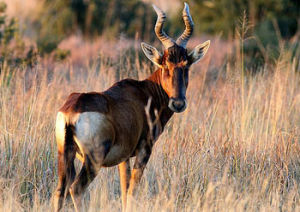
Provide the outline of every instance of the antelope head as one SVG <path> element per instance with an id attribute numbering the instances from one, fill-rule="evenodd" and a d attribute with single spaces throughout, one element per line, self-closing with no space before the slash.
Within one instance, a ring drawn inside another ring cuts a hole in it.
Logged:
<path id="1" fill-rule="evenodd" d="M 173 111 L 178 113 L 183 111 L 187 108 L 186 93 L 188 82 L 189 69 L 191 65 L 198 62 L 206 53 L 210 44 L 209 40 L 197 46 L 188 54 L 186 47 L 188 41 L 192 35 L 194 24 L 189 11 L 189 7 L 187 3 L 184 3 L 183 18 L 186 28 L 182 34 L 176 41 L 171 38 L 163 31 L 163 27 L 166 17 L 165 13 L 159 8 L 153 5 L 153 7 L 157 14 L 157 21 L 155 27 L 155 32 L 158 38 L 162 43 L 165 49 L 163 55 L 154 47 L 143 42 L 141 45 L 143 51 L 147 57 L 150 60 L 161 69 L 160 84 L 169 97 L 168 107 Z"/>

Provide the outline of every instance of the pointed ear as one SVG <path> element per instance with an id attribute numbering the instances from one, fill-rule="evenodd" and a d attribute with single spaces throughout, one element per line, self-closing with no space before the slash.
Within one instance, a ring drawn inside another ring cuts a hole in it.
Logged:
<path id="1" fill-rule="evenodd" d="M 197 63 L 206 53 L 210 45 L 210 40 L 209 40 L 205 42 L 201 44 L 200 44 L 194 48 L 194 49 L 190 54 L 189 52 L 189 56 L 190 64 L 192 64 Z"/>
<path id="2" fill-rule="evenodd" d="M 143 51 L 147 58 L 151 60 L 154 64 L 160 67 L 161 67 L 161 64 L 162 56 L 158 50 L 154 47 L 143 42 L 142 41 L 141 46 Z"/>

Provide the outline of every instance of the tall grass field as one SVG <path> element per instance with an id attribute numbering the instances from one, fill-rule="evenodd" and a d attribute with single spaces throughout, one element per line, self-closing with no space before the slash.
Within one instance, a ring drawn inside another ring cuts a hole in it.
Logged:
<path id="1" fill-rule="evenodd" d="M 223 63 L 212 52 L 218 52 L 218 46 L 212 46 L 205 58 L 190 69 L 190 81 L 187 93 L 188 106 L 187 110 L 172 117 L 156 144 L 133 201 L 133 211 L 246 211 L 300 211 L 300 74 L 297 60 L 292 58 L 290 52 L 282 50 L 278 60 L 253 72 L 247 71 L 241 56 L 232 63 L 227 63 L 220 68 L 214 68 L 214 63 Z M 32 69 L 4 65 L 0 75 L 0 211 L 53 211 L 51 196 L 57 185 L 57 153 L 54 130 L 57 111 L 71 92 L 103 91 L 119 80 L 129 77 L 136 79 L 145 79 L 155 68 L 143 57 L 129 55 L 125 52 L 118 52 L 119 56 L 116 60 L 102 54 L 96 54 L 91 62 L 85 61 L 85 65 L 75 68 L 72 61 L 58 62 L 41 61 Z M 120 183 L 117 167 L 100 169 L 101 170 L 84 195 L 84 211 L 121 211 Z M 72 201 L 68 200 L 65 205 L 64 211 L 74 211 Z M 79 169 L 80 165 L 78 160 L 76 164 Z"/>

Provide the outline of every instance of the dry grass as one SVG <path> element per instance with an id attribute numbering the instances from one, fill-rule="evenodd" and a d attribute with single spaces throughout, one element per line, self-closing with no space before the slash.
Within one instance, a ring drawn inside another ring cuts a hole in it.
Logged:
<path id="1" fill-rule="evenodd" d="M 144 173 L 134 205 L 135 211 L 291 211 L 299 211 L 300 177 L 300 76 L 295 67 L 294 63 L 289 61 L 289 53 L 282 53 L 281 58 L 273 68 L 267 68 L 254 76 L 245 76 L 242 84 L 239 66 L 233 67 L 227 66 L 226 70 L 218 72 L 211 77 L 210 68 L 215 59 L 210 55 L 199 65 L 192 68 L 188 93 L 188 108 L 184 113 L 174 115 L 164 132 L 156 144 L 149 163 Z M 57 111 L 69 93 L 75 91 L 100 91 L 109 87 L 118 77 L 123 78 L 129 75 L 143 79 L 147 74 L 148 63 L 143 63 L 137 58 L 133 62 L 123 54 L 124 59 L 113 63 L 101 57 L 95 60 L 94 64 L 80 70 L 75 69 L 67 62 L 63 64 L 55 64 L 53 70 L 49 71 L 41 65 L 33 70 L 12 70 L 7 66 L 0 75 L 0 211 L 52 211 L 51 195 L 57 183 L 56 147 L 54 135 L 54 125 Z M 121 206 L 119 182 L 117 168 L 103 168 L 96 179 L 91 185 L 85 195 L 85 206 L 88 211 L 120 211 Z M 72 205 L 69 204 L 68 210 L 72 211 Z"/>

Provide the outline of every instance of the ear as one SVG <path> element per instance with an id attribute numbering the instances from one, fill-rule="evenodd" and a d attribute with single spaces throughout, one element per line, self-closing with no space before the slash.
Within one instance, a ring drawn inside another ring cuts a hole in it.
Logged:
<path id="1" fill-rule="evenodd" d="M 158 50 L 154 47 L 143 42 L 142 41 L 141 46 L 143 51 L 147 58 L 151 60 L 154 64 L 160 67 L 161 67 L 161 62 L 162 56 Z"/>
<path id="2" fill-rule="evenodd" d="M 206 53 L 210 45 L 210 40 L 207 41 L 195 47 L 191 53 L 189 53 L 190 63 L 191 64 L 197 63 Z"/>

